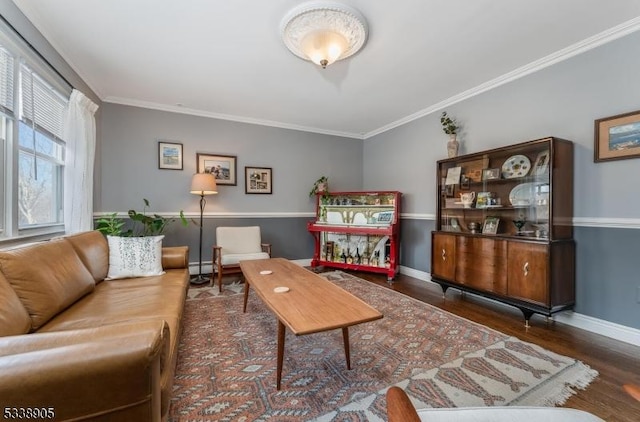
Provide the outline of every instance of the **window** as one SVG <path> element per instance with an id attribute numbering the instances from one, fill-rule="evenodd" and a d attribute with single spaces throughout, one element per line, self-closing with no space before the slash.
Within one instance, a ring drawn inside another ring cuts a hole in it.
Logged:
<path id="1" fill-rule="evenodd" d="M 21 65 L 20 72 L 21 83 L 20 100 L 20 119 L 18 127 L 19 141 L 18 180 L 18 228 L 22 229 L 63 223 L 63 212 L 64 144 L 62 140 L 62 122 L 65 104 L 63 99 L 49 86 L 25 65 Z"/>
<path id="2" fill-rule="evenodd" d="M 64 218 L 63 205 L 65 145 L 62 135 L 63 116 L 68 100 L 53 84 L 60 85 L 52 71 L 48 71 L 33 59 L 32 53 L 8 37 L 4 28 L 0 28 L 0 103 L 0 202 L 0 241 L 27 236 L 58 232 L 63 230 Z"/>

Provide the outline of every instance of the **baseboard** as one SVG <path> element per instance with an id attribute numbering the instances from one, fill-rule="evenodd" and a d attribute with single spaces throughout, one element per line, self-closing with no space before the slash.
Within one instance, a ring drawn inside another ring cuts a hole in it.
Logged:
<path id="1" fill-rule="evenodd" d="M 202 266 L 202 274 L 211 274 L 213 270 L 213 267 L 212 262 L 208 261 L 210 262 L 203 261 Z M 198 275 L 199 273 L 199 264 L 197 263 L 189 263 L 189 271 L 190 275 Z"/>
<path id="2" fill-rule="evenodd" d="M 637 346 L 640 346 L 640 330 L 589 316 L 571 311 L 566 311 L 556 315 L 554 319 L 559 322 L 579 328 Z"/>
<path id="3" fill-rule="evenodd" d="M 558 322 L 617 340 L 637 346 L 640 346 L 640 330 L 589 316 L 571 311 L 566 311 L 554 314 L 553 319 Z M 430 273 L 407 267 L 401 266 L 399 271 L 403 274 L 428 282 L 433 283 L 430 279 Z M 477 295 L 473 295 L 480 299 L 511 307 L 511 306 L 494 300 Z"/>

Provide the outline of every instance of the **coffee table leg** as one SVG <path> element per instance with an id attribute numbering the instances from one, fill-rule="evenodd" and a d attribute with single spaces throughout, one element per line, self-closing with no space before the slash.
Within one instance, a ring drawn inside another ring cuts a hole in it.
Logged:
<path id="1" fill-rule="evenodd" d="M 350 360 L 350 353 L 349 338 L 348 327 L 347 327 L 342 328 L 342 329 L 344 345 L 347 368 L 349 370 L 351 369 Z"/>
<path id="2" fill-rule="evenodd" d="M 280 390 L 281 382 L 281 378 L 283 362 L 284 349 L 285 335 L 285 327 L 283 323 L 278 319 L 278 323 L 277 358 L 277 390 Z"/>
<path id="3" fill-rule="evenodd" d="M 249 283 L 246 277 L 245 276 L 244 289 L 244 296 L 243 309 L 243 313 L 246 313 L 246 310 L 249 292 Z"/>

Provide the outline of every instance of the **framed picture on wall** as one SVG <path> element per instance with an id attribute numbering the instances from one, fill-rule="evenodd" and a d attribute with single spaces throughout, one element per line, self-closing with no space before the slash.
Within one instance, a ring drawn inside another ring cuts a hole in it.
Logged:
<path id="1" fill-rule="evenodd" d="M 181 143 L 162 141 L 158 141 L 158 169 L 183 170 L 183 144 Z"/>
<path id="2" fill-rule="evenodd" d="M 231 185 L 236 186 L 237 184 L 236 156 L 201 153 L 197 153 L 197 169 L 198 173 L 210 173 L 215 175 L 217 185 Z"/>
<path id="3" fill-rule="evenodd" d="M 272 194 L 272 168 L 260 167 L 245 167 L 245 194 Z"/>
<path id="4" fill-rule="evenodd" d="M 640 157 L 640 110 L 632 112 L 595 120 L 595 128 L 594 161 L 598 162 Z"/>

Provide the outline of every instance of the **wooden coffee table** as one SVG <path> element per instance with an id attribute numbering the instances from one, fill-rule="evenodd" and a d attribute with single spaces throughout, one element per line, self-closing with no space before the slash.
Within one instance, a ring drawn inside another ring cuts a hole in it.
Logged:
<path id="1" fill-rule="evenodd" d="M 354 325 L 379 319 L 383 317 L 381 313 L 363 301 L 339 287 L 314 273 L 285 259 L 275 258 L 268 259 L 240 261 L 240 266 L 245 279 L 243 312 L 246 312 L 249 289 L 252 287 L 265 304 L 278 318 L 277 351 L 277 390 L 280 390 L 285 338 L 285 326 L 296 335 L 304 335 L 336 329 L 342 329 L 347 369 L 351 370 L 348 327 Z M 273 290 L 278 287 L 286 287 L 290 290 L 279 294 Z M 263 273 L 271 270 L 270 274 Z"/>

